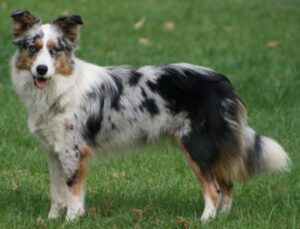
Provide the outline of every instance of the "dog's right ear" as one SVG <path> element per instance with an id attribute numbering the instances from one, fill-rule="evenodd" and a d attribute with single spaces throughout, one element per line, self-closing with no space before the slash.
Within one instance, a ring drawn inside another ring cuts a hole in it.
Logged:
<path id="1" fill-rule="evenodd" d="M 21 36 L 27 31 L 31 28 L 36 24 L 40 22 L 40 20 L 34 16 L 28 11 L 15 11 L 11 13 L 11 18 L 12 16 L 13 22 L 12 33 L 14 38 L 17 38 Z"/>

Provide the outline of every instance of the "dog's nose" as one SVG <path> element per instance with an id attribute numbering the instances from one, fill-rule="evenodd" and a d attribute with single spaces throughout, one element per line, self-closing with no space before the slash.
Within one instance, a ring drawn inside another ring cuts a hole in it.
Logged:
<path id="1" fill-rule="evenodd" d="M 49 68 L 45 65 L 38 65 L 36 69 L 37 73 L 40 75 L 45 75 L 47 73 L 48 69 Z"/>

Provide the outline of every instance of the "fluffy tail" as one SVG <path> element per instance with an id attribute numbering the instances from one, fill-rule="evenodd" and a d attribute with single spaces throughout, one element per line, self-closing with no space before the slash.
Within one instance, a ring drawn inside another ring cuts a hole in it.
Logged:
<path id="1" fill-rule="evenodd" d="M 274 140 L 268 137 L 258 135 L 249 127 L 244 128 L 244 140 L 246 148 L 246 153 L 245 157 L 246 161 L 245 163 L 247 172 L 250 177 L 254 175 L 265 173 L 269 173 L 275 171 L 287 171 L 289 167 L 290 163 L 290 159 L 282 147 Z"/>

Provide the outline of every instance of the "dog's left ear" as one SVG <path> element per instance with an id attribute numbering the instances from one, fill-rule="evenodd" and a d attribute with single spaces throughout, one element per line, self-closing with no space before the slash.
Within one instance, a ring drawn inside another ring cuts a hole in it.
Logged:
<path id="1" fill-rule="evenodd" d="M 57 26 L 69 40 L 75 43 L 78 37 L 80 30 L 80 25 L 83 25 L 83 22 L 80 16 L 76 15 L 71 15 L 73 16 L 60 16 L 53 21 L 53 24 Z"/>
<path id="2" fill-rule="evenodd" d="M 21 36 L 27 31 L 35 25 L 35 24 L 40 23 L 40 20 L 34 16 L 28 11 L 15 11 L 11 13 L 11 16 L 13 20 L 13 24 L 12 33 L 15 39 Z"/>

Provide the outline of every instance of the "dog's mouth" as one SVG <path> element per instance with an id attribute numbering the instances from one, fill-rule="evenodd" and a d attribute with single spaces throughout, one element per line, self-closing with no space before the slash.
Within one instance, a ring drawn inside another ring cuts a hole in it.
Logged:
<path id="1" fill-rule="evenodd" d="M 34 77 L 33 80 L 34 80 L 34 84 L 37 88 L 41 89 L 45 89 L 49 84 L 50 78 L 38 78 Z"/>

